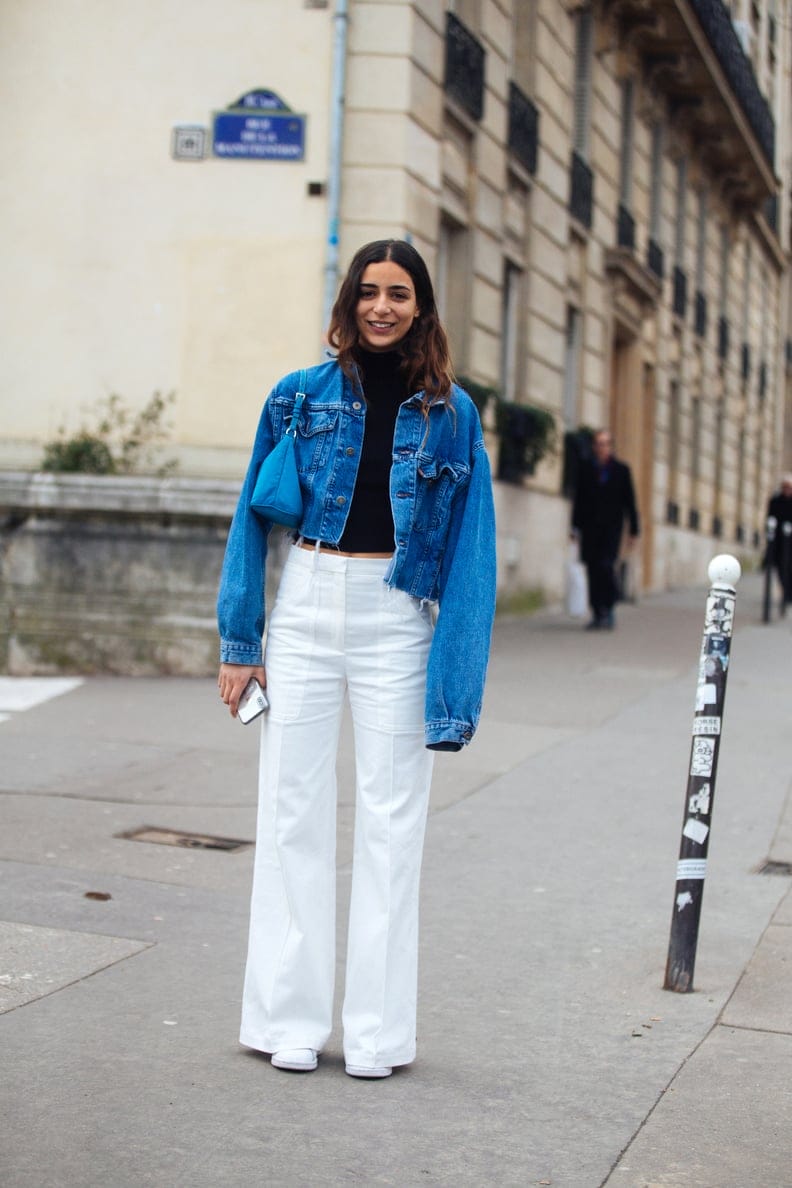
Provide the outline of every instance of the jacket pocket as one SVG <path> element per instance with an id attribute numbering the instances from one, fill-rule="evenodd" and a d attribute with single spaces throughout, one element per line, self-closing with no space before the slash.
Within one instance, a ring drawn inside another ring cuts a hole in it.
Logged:
<path id="1" fill-rule="evenodd" d="M 449 520 L 449 510 L 457 492 L 463 489 L 469 478 L 469 470 L 463 466 L 434 458 L 424 458 L 419 455 L 418 462 L 416 493 L 415 528 L 422 532 L 434 532 L 441 524 L 447 528 Z"/>
<path id="2" fill-rule="evenodd" d="M 297 427 L 296 449 L 298 471 L 308 476 L 326 465 L 334 439 L 334 433 L 338 420 L 338 412 L 311 411 L 304 408 Z"/>

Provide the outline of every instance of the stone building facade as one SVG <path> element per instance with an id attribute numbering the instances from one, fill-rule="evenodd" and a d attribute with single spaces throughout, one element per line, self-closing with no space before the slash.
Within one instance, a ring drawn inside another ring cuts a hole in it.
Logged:
<path id="1" fill-rule="evenodd" d="M 615 0 L 585 4 L 540 0 L 458 0 L 449 6 L 423 3 L 399 6 L 400 24 L 383 39 L 381 5 L 359 5 L 367 20 L 351 23 L 349 111 L 344 160 L 345 240 L 349 245 L 398 223 L 433 260 L 458 371 L 499 389 L 506 400 L 550 410 L 561 433 L 608 423 L 634 472 L 644 521 L 641 584 L 650 589 L 700 579 L 713 552 L 728 549 L 748 556 L 759 544 L 765 502 L 784 459 L 782 425 L 787 394 L 790 50 L 788 5 L 748 2 L 728 8 L 718 0 Z M 497 483 L 503 584 L 557 588 L 567 515 L 559 457 L 518 485 Z M 384 109 L 397 93 L 398 116 Z"/>
<path id="2" fill-rule="evenodd" d="M 20 113 L 6 134 L 17 181 L 3 199 L 10 315 L 4 321 L 3 406 L 17 411 L 0 426 L 0 468 L 36 467 L 43 442 L 93 398 L 115 390 L 142 401 L 155 389 L 177 391 L 173 449 L 184 475 L 239 481 L 263 395 L 279 374 L 320 357 L 328 293 L 356 246 L 372 237 L 407 236 L 424 252 L 434 273 L 458 373 L 500 393 L 483 411 L 496 478 L 501 590 L 538 588 L 550 599 L 561 593 L 569 511 L 567 491 L 583 427 L 611 424 L 619 452 L 633 467 L 643 519 L 639 582 L 646 589 L 702 580 L 713 551 L 755 556 L 767 497 L 790 453 L 789 380 L 790 0 L 400 0 L 226 0 L 202 5 L 200 23 L 185 0 L 145 0 L 109 8 L 98 0 L 41 0 L 34 6 L 5 6 L 0 44 L 5 110 Z M 252 87 L 271 88 L 307 119 L 306 153 L 298 161 L 221 160 L 207 149 L 190 161 L 167 154 L 177 126 L 208 133 L 209 114 Z M 550 414 L 559 447 L 524 474 L 504 466 L 500 431 L 529 440 Z M 54 108 L 69 137 L 46 137 Z"/>

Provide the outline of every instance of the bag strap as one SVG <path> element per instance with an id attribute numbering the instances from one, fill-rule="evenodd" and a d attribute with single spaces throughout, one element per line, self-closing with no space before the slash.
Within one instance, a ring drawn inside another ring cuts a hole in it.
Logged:
<path id="1" fill-rule="evenodd" d="M 291 435 L 296 437 L 297 427 L 302 406 L 306 396 L 305 390 L 307 375 L 305 370 L 300 371 L 299 388 L 295 395 L 295 400 L 286 435 Z"/>

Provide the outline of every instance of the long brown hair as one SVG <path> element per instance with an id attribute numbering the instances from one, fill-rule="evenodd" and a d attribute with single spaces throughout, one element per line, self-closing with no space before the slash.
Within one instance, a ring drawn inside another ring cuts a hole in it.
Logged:
<path id="1" fill-rule="evenodd" d="M 370 242 L 360 248 L 352 260 L 333 307 L 328 334 L 328 342 L 337 349 L 340 366 L 351 379 L 355 379 L 359 336 L 356 319 L 362 276 L 369 264 L 393 261 L 410 275 L 415 289 L 417 306 L 420 312 L 407 334 L 396 346 L 402 357 L 402 368 L 410 393 L 424 391 L 424 412 L 432 402 L 450 396 L 452 375 L 447 337 L 439 318 L 432 283 L 423 258 L 412 245 L 403 240 L 387 239 Z"/>

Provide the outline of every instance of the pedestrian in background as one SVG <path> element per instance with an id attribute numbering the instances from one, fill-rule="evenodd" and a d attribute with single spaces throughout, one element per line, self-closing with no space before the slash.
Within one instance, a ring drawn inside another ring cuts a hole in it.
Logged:
<path id="1" fill-rule="evenodd" d="M 615 625 L 614 606 L 619 594 L 616 570 L 626 520 L 629 528 L 629 548 L 640 533 L 639 519 L 630 468 L 614 456 L 612 436 L 606 428 L 594 433 L 592 443 L 593 457 L 581 464 L 573 506 L 571 535 L 580 541 L 580 556 L 587 570 L 589 599 L 592 615 L 586 630 L 612 629 Z"/>
<path id="2" fill-rule="evenodd" d="M 767 518 L 774 517 L 776 522 L 772 541 L 768 541 L 765 564 L 775 566 L 782 587 L 784 603 L 792 602 L 792 518 L 792 474 L 785 474 L 781 477 L 779 490 L 770 498 L 767 509 Z M 784 525 L 789 525 L 788 529 L 784 531 Z"/>
<path id="3" fill-rule="evenodd" d="M 249 509 L 259 467 L 289 425 L 299 373 L 282 378 L 265 403 L 240 501 L 230 530 L 218 601 L 221 642 L 220 694 L 235 716 L 241 693 L 253 674 L 267 687 L 271 707 L 262 724 L 257 838 L 241 1033 L 242 1044 L 272 1055 L 273 1066 L 296 1071 L 312 1071 L 331 1033 L 335 976 L 336 822 L 336 757 L 343 702 L 348 695 L 354 727 L 356 771 L 356 815 L 345 990 L 342 1017 L 346 1073 L 356 1077 L 381 1078 L 415 1058 L 419 880 L 434 751 L 457 751 L 471 740 L 479 718 L 495 603 L 495 535 L 491 478 L 478 413 L 469 396 L 452 382 L 448 347 L 424 260 L 406 241 L 384 240 L 368 244 L 356 253 L 335 303 L 328 338 L 338 357 L 308 370 L 295 444 L 305 509 L 282 575 L 262 655 L 264 567 L 271 524 Z"/>

